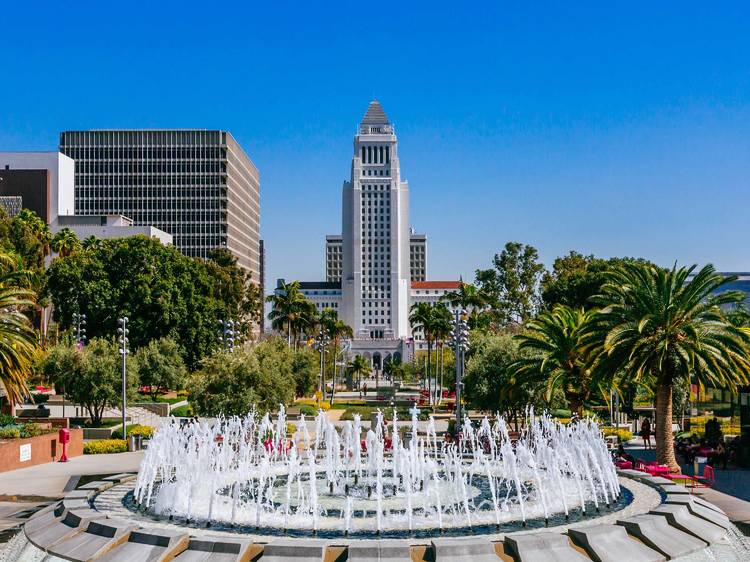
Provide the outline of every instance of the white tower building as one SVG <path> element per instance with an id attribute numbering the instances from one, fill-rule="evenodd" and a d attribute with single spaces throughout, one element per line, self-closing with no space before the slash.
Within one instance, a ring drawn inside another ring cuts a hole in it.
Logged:
<path id="1" fill-rule="evenodd" d="M 352 326 L 356 339 L 396 340 L 409 337 L 410 236 L 408 206 L 408 183 L 401 180 L 397 140 L 393 127 L 378 101 L 372 101 L 355 135 L 350 181 L 344 182 L 342 202 L 342 278 L 343 320 Z"/>

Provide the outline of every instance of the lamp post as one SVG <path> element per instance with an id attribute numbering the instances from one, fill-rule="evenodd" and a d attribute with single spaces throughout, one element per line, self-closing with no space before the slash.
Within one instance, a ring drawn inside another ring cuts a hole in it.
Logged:
<path id="1" fill-rule="evenodd" d="M 118 320 L 119 327 L 117 331 L 119 336 L 118 340 L 120 345 L 119 351 L 122 357 L 122 426 L 123 436 L 127 441 L 126 420 L 126 359 L 128 352 L 128 336 L 129 331 L 127 327 L 129 320 L 127 316 L 124 316 Z"/>
<path id="2" fill-rule="evenodd" d="M 231 320 L 219 320 L 220 331 L 222 342 L 222 347 L 225 352 L 230 352 L 234 350 L 235 346 L 235 322 Z"/>
<path id="3" fill-rule="evenodd" d="M 319 391 L 322 401 L 326 400 L 325 375 L 325 349 L 330 341 L 330 337 L 325 329 L 321 328 L 319 334 L 316 336 L 314 346 L 320 353 L 320 370 Z"/>
<path id="4" fill-rule="evenodd" d="M 76 342 L 76 348 L 79 352 L 82 350 L 86 337 L 86 331 L 85 327 L 86 323 L 86 315 L 75 312 L 72 316 L 73 323 Z M 63 387 L 63 394 L 62 417 L 65 418 L 65 391 Z"/>
<path id="5" fill-rule="evenodd" d="M 452 322 L 453 329 L 452 338 L 452 342 L 454 346 L 455 360 L 456 386 L 456 419 L 455 430 L 456 434 L 461 433 L 462 413 L 461 397 L 463 385 L 462 379 L 464 370 L 465 352 L 468 348 L 468 343 L 469 329 L 465 317 L 466 313 L 456 308 L 454 320 Z"/>

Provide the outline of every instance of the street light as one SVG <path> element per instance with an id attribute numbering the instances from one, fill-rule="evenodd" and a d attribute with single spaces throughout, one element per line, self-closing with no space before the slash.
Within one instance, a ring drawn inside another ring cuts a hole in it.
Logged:
<path id="1" fill-rule="evenodd" d="M 462 417 L 461 394 L 463 387 L 462 379 L 465 365 L 465 352 L 469 346 L 469 328 L 465 319 L 466 311 L 457 309 L 455 311 L 455 317 L 452 321 L 453 332 L 451 339 L 454 347 L 455 359 L 456 383 L 456 418 L 455 431 L 457 435 L 461 430 Z"/>
<path id="2" fill-rule="evenodd" d="M 79 348 L 84 344 L 86 337 L 86 314 L 73 313 L 72 318 L 75 332 L 76 344 Z"/>
<path id="3" fill-rule="evenodd" d="M 119 345 L 120 343 L 119 352 L 122 357 L 122 425 L 123 437 L 127 440 L 126 421 L 126 359 L 128 352 L 128 345 L 129 341 L 127 336 L 129 332 L 128 328 L 127 328 L 129 320 L 127 316 L 118 319 L 119 328 L 117 329 Z"/>
<path id="4" fill-rule="evenodd" d="M 220 331 L 223 350 L 230 352 L 234 350 L 235 346 L 235 322 L 231 320 L 219 320 Z"/>
<path id="5" fill-rule="evenodd" d="M 330 341 L 330 337 L 325 329 L 321 328 L 319 333 L 315 339 L 314 348 L 320 352 L 320 371 L 319 392 L 322 400 L 326 400 L 326 392 L 324 378 L 325 380 L 325 364 L 324 360 L 325 356 L 325 350 Z"/>

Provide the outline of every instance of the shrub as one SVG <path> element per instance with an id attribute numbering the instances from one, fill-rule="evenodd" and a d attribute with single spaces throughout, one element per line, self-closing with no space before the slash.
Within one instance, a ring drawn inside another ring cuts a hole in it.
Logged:
<path id="1" fill-rule="evenodd" d="M 633 439 L 633 433 L 626 429 L 606 427 L 601 428 L 602 433 L 606 436 L 612 435 L 616 435 L 618 439 L 618 443 L 624 443 Z"/>
<path id="2" fill-rule="evenodd" d="M 6 414 L 0 414 L 0 426 L 4 426 L 13 425 L 15 421 L 15 419 L 12 415 Z"/>
<path id="3" fill-rule="evenodd" d="M 174 408 L 170 411 L 170 415 L 176 417 L 189 417 L 193 416 L 193 410 L 191 404 L 181 406 Z"/>
<path id="4" fill-rule="evenodd" d="M 286 431 L 288 436 L 290 436 L 294 434 L 297 428 L 295 424 L 291 422 L 286 422 Z"/>
<path id="5" fill-rule="evenodd" d="M 16 439 L 20 438 L 20 429 L 11 427 L 4 427 L 0 429 L 0 439 Z"/>
<path id="6" fill-rule="evenodd" d="M 302 414 L 306 416 L 315 416 L 317 415 L 317 411 L 315 407 L 307 404 L 302 404 L 300 407 L 300 414 Z"/>
<path id="7" fill-rule="evenodd" d="M 314 398 L 306 398 L 302 399 L 298 399 L 295 403 L 301 407 L 305 405 L 312 406 L 317 414 L 318 406 L 318 401 Z M 321 401 L 320 408 L 321 409 L 327 412 L 330 408 L 330 404 L 326 401 Z"/>
<path id="8" fill-rule="evenodd" d="M 33 423 L 29 423 L 23 425 L 20 430 L 20 436 L 23 438 L 34 437 L 45 434 L 53 432 L 55 430 L 48 429 L 44 429 L 38 425 Z"/>
<path id="9" fill-rule="evenodd" d="M 84 443 L 84 447 L 83 450 L 84 454 L 102 454 L 121 453 L 127 451 L 127 441 L 120 439 L 103 439 L 101 440 L 95 440 Z"/>
<path id="10" fill-rule="evenodd" d="M 48 401 L 50 397 L 48 394 L 39 393 L 31 395 L 35 404 L 39 405 L 48 402 Z"/>
<path id="11" fill-rule="evenodd" d="M 145 438 L 151 438 L 154 432 L 154 428 L 152 426 L 148 426 L 137 424 L 127 425 L 127 436 L 137 436 L 139 435 Z M 122 428 L 112 431 L 112 439 L 122 439 Z"/>

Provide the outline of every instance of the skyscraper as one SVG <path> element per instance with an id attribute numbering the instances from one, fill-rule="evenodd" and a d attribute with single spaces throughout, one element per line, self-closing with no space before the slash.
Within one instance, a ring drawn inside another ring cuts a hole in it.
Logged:
<path id="1" fill-rule="evenodd" d="M 405 338 L 409 335 L 408 308 L 410 273 L 410 231 L 408 219 L 409 192 L 407 182 L 401 180 L 397 140 L 393 127 L 378 101 L 372 101 L 369 106 L 355 137 L 350 180 L 344 183 L 342 202 L 342 278 L 343 320 L 353 328 L 356 338 L 389 339 Z"/>
<path id="2" fill-rule="evenodd" d="M 458 282 L 426 282 L 426 235 L 413 233 L 409 225 L 409 185 L 402 177 L 395 130 L 379 102 L 372 101 L 358 127 L 354 140 L 350 179 L 344 182 L 342 194 L 342 231 L 340 235 L 327 235 L 326 240 L 325 282 L 301 282 L 301 290 L 320 310 L 331 308 L 352 328 L 354 336 L 349 347 L 350 355 L 360 354 L 370 361 L 375 368 L 381 368 L 388 360 L 409 358 L 413 350 L 409 311 L 412 302 L 437 302 L 446 291 L 458 286 Z"/>
<path id="3" fill-rule="evenodd" d="M 260 212 L 260 182 L 258 169 L 228 131 L 216 130 L 96 130 L 62 132 L 60 138 L 60 151 L 75 160 L 75 214 L 80 215 L 104 215 L 121 214 L 132 219 L 135 225 L 152 225 L 172 235 L 174 244 L 181 252 L 189 256 L 205 258 L 213 248 L 226 247 L 237 259 L 240 266 L 250 271 L 254 282 L 261 283 Z"/>

